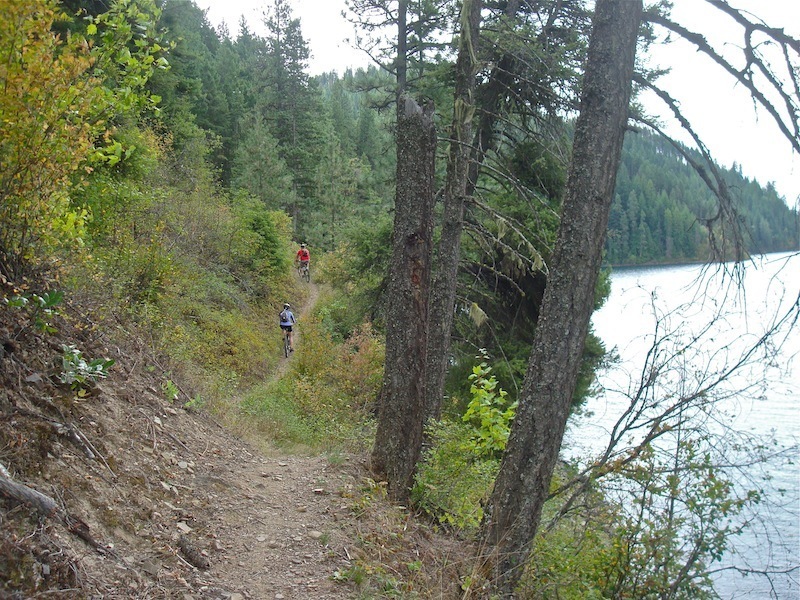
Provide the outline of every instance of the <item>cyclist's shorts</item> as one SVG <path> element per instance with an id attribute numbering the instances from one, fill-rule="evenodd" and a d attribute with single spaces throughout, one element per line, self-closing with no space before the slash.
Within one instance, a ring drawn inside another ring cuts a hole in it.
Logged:
<path id="1" fill-rule="evenodd" d="M 300 263 L 301 266 L 308 266 L 310 261 L 308 260 L 301 260 Z"/>
<path id="2" fill-rule="evenodd" d="M 292 325 L 284 325 L 282 324 L 280 325 L 281 329 L 285 330 L 289 332 L 292 332 Z"/>

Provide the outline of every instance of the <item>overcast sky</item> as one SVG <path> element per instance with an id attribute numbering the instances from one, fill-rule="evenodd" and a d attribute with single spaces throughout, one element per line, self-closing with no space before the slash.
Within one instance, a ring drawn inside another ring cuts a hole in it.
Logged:
<path id="1" fill-rule="evenodd" d="M 791 207 L 800 201 L 800 157 L 793 155 L 789 141 L 784 138 L 769 117 L 758 117 L 746 91 L 739 86 L 686 43 L 675 43 L 655 53 L 653 60 L 663 66 L 670 66 L 673 72 L 661 81 L 661 85 L 680 101 L 682 110 L 704 140 L 718 162 L 726 166 L 739 162 L 745 175 L 759 181 L 763 186 L 772 181 Z M 311 50 L 310 73 L 315 74 L 368 65 L 368 57 L 346 44 L 345 38 L 352 37 L 353 29 L 341 16 L 345 0 L 292 0 L 294 15 L 300 19 L 302 32 Z M 741 40 L 731 36 L 731 21 L 701 0 L 674 0 L 673 19 L 686 26 L 703 31 L 715 47 L 724 48 L 723 40 L 733 45 Z M 265 7 L 271 4 L 270 0 L 195 0 L 196 5 L 208 10 L 208 18 L 213 25 L 219 25 L 224 20 L 235 37 L 241 15 L 255 32 L 264 34 L 262 22 Z M 750 11 L 772 26 L 783 27 L 788 34 L 800 39 L 800 0 L 729 0 L 732 6 Z M 656 103 L 646 102 L 655 111 Z"/>

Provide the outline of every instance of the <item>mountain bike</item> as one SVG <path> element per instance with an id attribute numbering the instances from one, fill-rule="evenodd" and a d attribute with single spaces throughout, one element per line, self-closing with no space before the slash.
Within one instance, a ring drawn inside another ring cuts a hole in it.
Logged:
<path id="1" fill-rule="evenodd" d="M 310 272 L 308 263 L 301 263 L 298 269 L 299 274 L 301 278 L 308 283 L 310 280 Z"/>
<path id="2" fill-rule="evenodd" d="M 287 329 L 282 329 L 283 333 L 284 343 L 284 350 L 285 356 L 287 359 L 292 351 L 290 341 L 290 336 L 289 338 L 290 331 Z"/>

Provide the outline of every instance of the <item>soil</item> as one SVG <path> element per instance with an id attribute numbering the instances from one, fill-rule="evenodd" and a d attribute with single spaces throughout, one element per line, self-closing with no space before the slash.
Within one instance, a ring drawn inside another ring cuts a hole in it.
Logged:
<path id="1" fill-rule="evenodd" d="M 405 567 L 425 563 L 440 580 L 445 555 L 459 551 L 457 543 L 438 537 L 423 523 L 412 519 L 402 507 L 392 507 L 369 477 L 364 456 L 344 456 L 334 463 L 326 457 L 285 454 L 237 437 L 207 414 L 166 401 L 143 350 L 134 344 L 113 345 L 77 315 L 58 323 L 58 334 L 42 335 L 27 327 L 21 316 L 3 307 L 0 311 L 0 465 L 0 480 L 21 490 L 34 490 L 55 502 L 56 509 L 47 513 L 8 491 L 0 496 L 0 598 L 68 598 L 289 599 L 366 597 L 363 573 L 384 574 L 383 584 L 421 589 L 424 569 Z M 54 358 L 61 355 L 59 338 L 75 340 L 88 354 L 112 356 L 118 361 L 109 375 L 81 396 L 56 379 Z"/>

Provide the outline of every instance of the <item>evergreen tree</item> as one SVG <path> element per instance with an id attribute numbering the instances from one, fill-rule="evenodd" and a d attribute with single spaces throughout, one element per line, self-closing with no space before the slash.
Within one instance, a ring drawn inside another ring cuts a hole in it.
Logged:
<path id="1" fill-rule="evenodd" d="M 306 72 L 309 55 L 308 46 L 302 35 L 299 20 L 293 17 L 288 0 L 275 0 L 268 12 L 264 21 L 267 30 L 265 55 L 260 65 L 258 107 L 272 133 L 278 141 L 283 157 L 294 178 L 296 204 L 290 210 L 300 236 L 305 238 L 305 232 L 310 222 L 310 215 L 315 209 L 314 178 L 320 159 L 319 151 L 325 128 L 328 124 L 321 117 L 323 113 L 319 90 L 312 83 Z"/>

